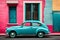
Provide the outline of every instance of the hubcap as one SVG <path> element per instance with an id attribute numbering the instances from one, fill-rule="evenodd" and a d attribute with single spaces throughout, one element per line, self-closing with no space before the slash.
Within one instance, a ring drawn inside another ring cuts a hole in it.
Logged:
<path id="1" fill-rule="evenodd" d="M 13 37 L 11 38 L 15 37 L 15 33 L 12 32 L 10 35 L 10 37 Z"/>
<path id="2" fill-rule="evenodd" d="M 43 37 L 45 35 L 42 33 L 38 33 L 39 38 L 40 37 Z"/>

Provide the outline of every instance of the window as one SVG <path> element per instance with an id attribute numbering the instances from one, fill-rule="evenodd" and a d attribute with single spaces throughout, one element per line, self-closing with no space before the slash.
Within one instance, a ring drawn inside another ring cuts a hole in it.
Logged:
<path id="1" fill-rule="evenodd" d="M 22 25 L 26 26 L 31 26 L 31 23 L 29 22 L 27 22 Z"/>
<path id="2" fill-rule="evenodd" d="M 16 6 L 9 6 L 9 23 L 16 23 Z"/>
<path id="3" fill-rule="evenodd" d="M 25 3 L 25 20 L 39 20 L 39 3 Z"/>
<path id="4" fill-rule="evenodd" d="M 39 23 L 32 23 L 32 26 L 41 26 L 43 24 Z"/>

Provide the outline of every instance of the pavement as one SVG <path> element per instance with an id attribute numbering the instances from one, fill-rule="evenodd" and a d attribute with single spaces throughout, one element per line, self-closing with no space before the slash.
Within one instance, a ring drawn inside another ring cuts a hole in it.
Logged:
<path id="1" fill-rule="evenodd" d="M 45 38 L 40 38 L 33 36 L 19 36 L 15 38 L 10 38 L 5 35 L 7 34 L 1 33 L 0 36 L 0 40 L 60 40 L 60 35 L 59 37 L 60 33 L 53 33 L 48 36 L 44 37 Z"/>
<path id="2" fill-rule="evenodd" d="M 60 33 L 51 33 L 48 35 L 60 35 Z M 0 37 L 2 35 L 6 35 L 6 33 L 0 33 Z"/>
<path id="3" fill-rule="evenodd" d="M 11 38 L 4 36 L 0 36 L 0 40 L 60 40 L 60 36 L 47 36 L 43 38 L 39 38 L 34 36 L 19 36 L 15 38 Z"/>

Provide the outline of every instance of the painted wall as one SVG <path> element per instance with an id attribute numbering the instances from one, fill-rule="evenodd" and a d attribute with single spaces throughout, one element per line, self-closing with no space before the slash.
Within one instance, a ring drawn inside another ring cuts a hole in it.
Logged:
<path id="1" fill-rule="evenodd" d="M 52 25 L 52 0 L 46 0 L 46 2 L 44 12 L 44 23 L 48 25 Z"/>
<path id="2" fill-rule="evenodd" d="M 17 5 L 17 21 L 18 25 L 21 25 L 23 21 L 23 1 L 21 0 L 19 0 L 19 3 Z"/>
<path id="3" fill-rule="evenodd" d="M 52 6 L 53 4 L 53 10 L 55 11 L 59 11 L 60 9 L 60 0 L 56 1 L 58 0 L 53 0 Z"/>
<path id="4" fill-rule="evenodd" d="M 21 23 L 23 22 L 23 1 L 22 0 L 19 0 L 19 3 L 17 4 L 17 23 L 16 24 L 9 24 L 8 22 L 9 22 L 9 17 L 8 17 L 8 13 L 10 12 L 8 11 L 8 5 L 6 4 L 6 0 L 0 0 L 0 33 L 4 33 L 7 26 L 13 26 L 13 25 L 21 25 Z M 51 32 L 53 31 L 53 19 L 52 19 L 52 0 L 45 0 L 45 1 L 43 0 L 43 5 L 42 6 L 43 7 L 43 10 L 42 11 L 44 12 L 42 14 L 43 14 L 42 16 L 43 16 L 43 20 L 42 20 L 44 23 L 48 25 L 48 28 L 50 29 Z M 45 8 L 43 7 L 45 5 Z M 45 2 L 45 1 L 47 1 Z M 28 0 L 27 0 L 28 1 Z M 44 13 L 44 14 L 43 14 Z"/>
<path id="5" fill-rule="evenodd" d="M 21 25 L 23 21 L 23 1 L 22 0 L 18 0 L 19 2 L 17 5 L 17 23 L 16 24 L 12 24 L 8 23 L 9 21 L 9 10 L 8 6 L 9 6 L 6 2 L 6 0 L 0 0 L 0 33 L 5 33 L 6 27 L 11 26 L 17 25 Z M 42 4 L 43 2 L 42 9 L 43 9 L 42 12 L 43 10 L 42 14 L 44 13 L 44 7 L 45 1 L 43 0 L 43 1 Z M 43 16 L 43 19 L 44 19 L 44 15 L 41 16 Z M 36 1 L 38 0 L 34 0 Z M 41 20 L 43 21 L 45 20 L 43 20 Z M 27 0 L 27 1 L 28 1 L 29 0 Z M 11 6 L 11 5 L 10 4 L 10 6 Z M 14 4 L 14 6 L 15 6 L 15 5 Z M 42 0 L 41 0 L 41 1 L 42 1 Z"/>
<path id="6" fill-rule="evenodd" d="M 59 18 L 60 14 L 60 0 L 56 1 L 58 0 L 53 0 L 52 3 L 53 1 L 52 5 L 53 15 L 53 22 L 54 26 L 53 24 L 54 30 L 54 32 L 60 32 L 60 27 L 59 29 L 60 25 L 60 21 L 59 23 L 60 19 L 60 16 Z M 57 18 L 57 19 L 56 20 L 56 18 Z"/>
<path id="7" fill-rule="evenodd" d="M 44 12 L 44 23 L 49 26 L 48 27 L 52 33 L 53 31 L 53 23 L 52 12 L 52 0 L 46 0 Z"/>
<path id="8" fill-rule="evenodd" d="M 5 33 L 5 31 L 6 27 L 16 25 L 21 25 L 21 24 L 23 21 L 23 4 L 22 6 L 23 2 L 24 1 L 19 0 L 19 2 L 17 6 L 17 23 L 15 24 L 11 24 L 7 23 L 9 22 L 9 10 L 8 6 L 9 6 L 6 2 L 6 0 L 0 0 L 0 33 Z"/>
<path id="9" fill-rule="evenodd" d="M 8 11 L 7 13 L 8 9 L 7 5 L 5 1 L 6 0 L 0 0 L 0 33 L 3 32 L 1 33 L 5 32 L 5 27 L 8 21 L 7 18 L 8 20 Z"/>

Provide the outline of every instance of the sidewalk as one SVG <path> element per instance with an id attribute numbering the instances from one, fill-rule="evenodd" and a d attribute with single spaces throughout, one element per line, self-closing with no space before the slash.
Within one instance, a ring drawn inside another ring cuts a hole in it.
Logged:
<path id="1" fill-rule="evenodd" d="M 60 33 L 52 33 L 48 34 L 53 36 L 54 35 L 60 35 Z"/>
<path id="2" fill-rule="evenodd" d="M 0 36 L 5 36 L 7 34 L 3 33 L 0 33 Z"/>

